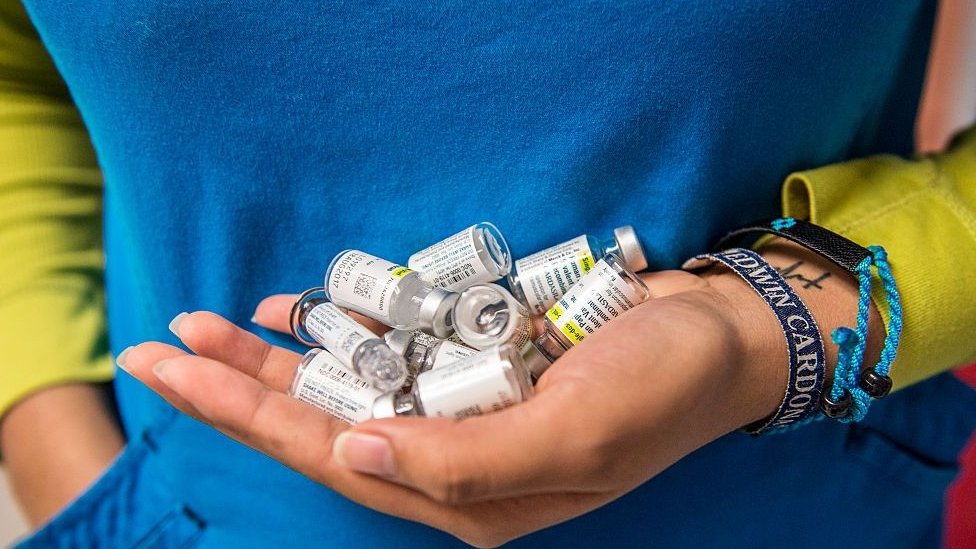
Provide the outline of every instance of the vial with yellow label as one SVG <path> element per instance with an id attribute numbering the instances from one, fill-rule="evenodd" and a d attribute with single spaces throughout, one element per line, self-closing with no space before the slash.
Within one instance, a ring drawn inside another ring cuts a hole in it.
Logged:
<path id="1" fill-rule="evenodd" d="M 543 314 L 577 282 L 592 269 L 598 259 L 611 252 L 620 257 L 632 272 L 644 270 L 648 265 L 643 249 L 632 226 L 628 225 L 614 229 L 614 238 L 603 241 L 587 234 L 551 247 L 516 261 L 508 279 L 512 294 L 529 308 L 532 314 Z"/>
<path id="2" fill-rule="evenodd" d="M 339 309 L 336 305 L 328 300 L 322 288 L 313 288 L 303 293 L 292 308 L 290 323 L 292 334 L 301 342 L 311 346 L 320 344 L 353 371 L 367 379 L 371 384 L 384 391 L 396 390 L 402 386 L 408 375 L 405 360 L 388 347 L 382 339 Z"/>
<path id="3" fill-rule="evenodd" d="M 408 268 L 358 250 L 347 250 L 340 253 L 332 260 L 325 274 L 325 291 L 329 299 L 337 305 L 367 316 L 394 328 L 408 330 L 418 329 L 440 338 L 449 337 L 453 332 L 452 307 L 457 298 L 456 293 L 443 288 L 436 288 L 420 278 L 419 273 Z"/>
<path id="4" fill-rule="evenodd" d="M 424 372 L 418 375 L 411 391 L 407 393 L 392 392 L 378 397 L 373 404 L 373 418 L 385 418 L 403 416 L 447 417 L 459 419 L 500 410 L 526 400 L 533 394 L 533 388 L 528 370 L 517 349 L 510 344 L 489 349 L 448 365 Z"/>
<path id="5" fill-rule="evenodd" d="M 624 312 L 649 299 L 651 294 L 645 283 L 614 254 L 608 254 L 595 264 L 593 268 L 546 312 L 544 320 L 544 331 L 532 344 L 523 348 L 523 357 L 533 375 L 537 378 L 557 359 L 574 346 Z"/>
<path id="6" fill-rule="evenodd" d="M 508 244 L 500 231 L 492 223 L 480 222 L 410 256 L 407 267 L 420 273 L 420 277 L 432 285 L 458 291 L 478 283 L 497 281 L 509 274 L 512 262 Z"/>

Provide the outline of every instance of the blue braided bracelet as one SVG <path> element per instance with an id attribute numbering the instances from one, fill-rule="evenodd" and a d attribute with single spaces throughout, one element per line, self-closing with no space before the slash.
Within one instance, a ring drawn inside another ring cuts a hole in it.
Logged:
<path id="1" fill-rule="evenodd" d="M 751 250 L 739 248 L 712 254 L 699 255 L 685 262 L 683 269 L 695 269 L 717 262 L 725 265 L 747 282 L 766 302 L 779 321 L 786 339 L 789 352 L 789 379 L 783 400 L 777 410 L 772 416 L 744 427 L 745 432 L 758 435 L 770 429 L 782 429 L 803 421 L 818 411 L 825 373 L 825 355 L 823 343 L 818 326 L 806 306 L 782 276 L 759 255 Z"/>
<path id="2" fill-rule="evenodd" d="M 880 246 L 863 247 L 823 227 L 790 217 L 784 217 L 736 229 L 724 236 L 715 247 L 721 249 L 734 245 L 746 245 L 759 234 L 772 234 L 794 241 L 830 260 L 856 277 L 859 283 L 858 311 L 855 329 L 840 327 L 833 331 L 831 338 L 838 347 L 838 361 L 831 390 L 822 394 L 821 405 L 826 415 L 843 422 L 859 421 L 865 416 L 872 400 L 886 396 L 891 388 L 890 367 L 895 358 L 903 325 L 903 314 L 900 297 L 885 250 Z M 871 269 L 873 264 L 883 284 L 890 319 L 880 360 L 873 368 L 861 370 L 867 339 L 872 280 Z"/>

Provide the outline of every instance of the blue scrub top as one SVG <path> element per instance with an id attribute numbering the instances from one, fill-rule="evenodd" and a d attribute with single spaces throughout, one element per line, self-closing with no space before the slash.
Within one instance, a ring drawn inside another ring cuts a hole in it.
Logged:
<path id="1" fill-rule="evenodd" d="M 787 173 L 880 152 L 908 154 L 934 14 L 934 1 L 740 0 L 733 2 L 432 2 L 196 1 L 24 1 L 88 125 L 105 177 L 105 229 L 111 346 L 114 351 L 145 340 L 175 341 L 165 327 L 179 311 L 213 310 L 245 326 L 260 298 L 317 284 L 330 258 L 342 248 L 360 248 L 395 261 L 476 221 L 491 220 L 505 232 L 516 258 L 585 232 L 606 238 L 617 225 L 634 224 L 655 268 L 673 268 L 730 228 L 778 213 L 778 188 Z M 630 494 L 596 512 L 515 542 L 523 546 L 812 547 L 843 543 L 893 547 L 938 543 L 942 493 L 955 473 L 955 456 L 976 421 L 976 398 L 949 376 L 940 376 L 881 401 L 861 426 L 824 422 L 787 435 L 754 439 L 735 432 L 696 452 Z M 119 406 L 131 444 L 104 478 L 27 544 L 235 547 L 440 547 L 460 544 L 445 534 L 365 509 L 178 413 L 133 379 L 121 373 L 116 383 Z M 277 343 L 298 348 L 281 334 L 262 333 Z"/>

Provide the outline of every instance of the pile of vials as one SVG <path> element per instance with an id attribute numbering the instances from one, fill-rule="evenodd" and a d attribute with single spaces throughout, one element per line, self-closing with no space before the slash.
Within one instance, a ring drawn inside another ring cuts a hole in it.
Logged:
<path id="1" fill-rule="evenodd" d="M 309 289 L 297 300 L 291 314 L 291 332 L 300 342 L 317 347 L 303 356 L 289 393 L 349 423 L 405 415 L 463 418 L 498 410 L 526 400 L 533 394 L 533 384 L 557 358 L 612 319 L 651 297 L 648 289 L 635 272 L 648 267 L 645 255 L 632 226 L 619 227 L 607 242 L 583 235 L 513 262 L 506 239 L 492 223 L 481 222 L 410 256 L 406 267 L 355 249 L 338 253 L 326 270 L 323 287 Z M 350 310 L 393 328 L 381 338 L 347 314 Z M 532 320 L 532 314 L 544 315 L 544 332 L 535 335 Z M 509 289 L 494 283 L 506 277 Z"/>

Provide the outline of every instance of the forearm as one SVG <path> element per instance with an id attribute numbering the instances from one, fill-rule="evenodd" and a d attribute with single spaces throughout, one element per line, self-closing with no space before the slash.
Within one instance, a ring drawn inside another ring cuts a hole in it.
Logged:
<path id="1" fill-rule="evenodd" d="M 23 399 L 8 412 L 0 423 L 0 448 L 13 489 L 30 523 L 36 526 L 46 521 L 88 487 L 112 461 L 125 443 L 107 396 L 108 386 L 92 384 L 70 384 L 43 389 Z"/>
<path id="2" fill-rule="evenodd" d="M 745 368 L 739 384 L 734 390 L 739 395 L 747 395 L 744 401 L 732 401 L 729 417 L 746 417 L 750 423 L 770 415 L 781 402 L 788 379 L 788 363 L 787 342 L 775 317 L 763 300 L 738 276 L 724 267 L 713 267 L 701 275 L 727 299 L 731 324 L 738 326 L 743 349 L 749 356 L 743 361 Z M 826 359 L 824 388 L 830 388 L 839 347 L 831 342 L 831 333 L 840 326 L 854 326 L 857 313 L 858 283 L 848 272 L 817 254 L 795 243 L 776 238 L 761 247 L 760 255 L 781 273 L 810 311 L 817 323 L 824 345 Z M 864 360 L 865 367 L 875 364 L 879 357 L 885 335 L 884 323 L 873 303 L 870 308 L 868 339 Z"/>
<path id="3" fill-rule="evenodd" d="M 79 494 L 117 454 L 123 440 L 111 410 L 103 396 L 108 387 L 93 384 L 111 379 L 114 370 L 106 346 L 101 223 L 102 200 L 100 172 L 78 111 L 19 2 L 0 2 L 0 137 L 0 274 L 0 346 L 5 350 L 0 366 L 0 447 L 15 490 L 31 523 L 41 523 Z"/>

